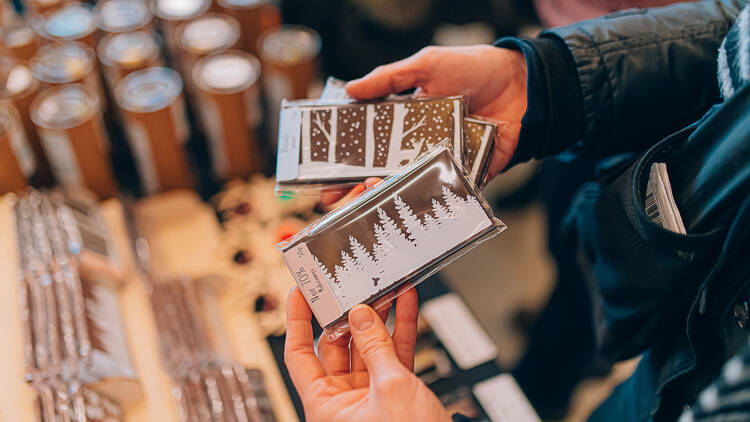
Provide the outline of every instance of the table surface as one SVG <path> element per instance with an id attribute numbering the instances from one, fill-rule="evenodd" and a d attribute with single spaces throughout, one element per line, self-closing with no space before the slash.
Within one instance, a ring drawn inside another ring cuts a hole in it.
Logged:
<path id="1" fill-rule="evenodd" d="M 160 275 L 188 275 L 200 280 L 203 288 L 217 293 L 205 305 L 216 319 L 209 321 L 210 332 L 221 333 L 216 340 L 220 354 L 248 367 L 258 368 L 263 371 L 269 395 L 278 420 L 282 422 L 298 421 L 297 416 L 268 344 L 252 314 L 239 309 L 231 293 L 223 289 L 220 273 L 219 246 L 221 230 L 212 208 L 201 201 L 194 192 L 178 191 L 150 197 L 137 204 L 139 218 L 152 250 L 152 262 Z M 158 354 L 157 335 L 148 299 L 143 285 L 132 265 L 132 257 L 120 203 L 116 200 L 108 200 L 101 204 L 102 211 L 108 224 L 126 276 L 124 284 L 119 293 L 119 302 L 130 346 L 131 357 L 142 387 L 143 396 L 124 406 L 126 421 L 177 421 L 174 403 L 170 394 L 170 381 L 161 365 Z M 0 421 L 31 421 L 33 393 L 23 378 L 21 327 L 18 305 L 18 263 L 14 220 L 11 197 L 0 198 L 0 272 L 4 279 L 0 284 L 0 414 Z"/>

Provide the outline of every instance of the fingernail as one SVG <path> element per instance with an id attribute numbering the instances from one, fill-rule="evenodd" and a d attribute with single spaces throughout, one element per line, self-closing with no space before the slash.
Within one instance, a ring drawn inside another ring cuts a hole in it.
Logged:
<path id="1" fill-rule="evenodd" d="M 374 321 L 373 312 L 369 310 L 366 306 L 362 305 L 355 306 L 350 312 L 349 315 L 350 322 L 357 331 L 363 331 L 369 329 L 373 325 Z"/>

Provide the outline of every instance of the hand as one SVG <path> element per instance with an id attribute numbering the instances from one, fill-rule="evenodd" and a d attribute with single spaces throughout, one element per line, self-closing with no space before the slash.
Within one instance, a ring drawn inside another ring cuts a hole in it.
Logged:
<path id="1" fill-rule="evenodd" d="M 365 182 L 357 185 L 350 189 L 338 187 L 330 188 L 325 188 L 321 193 L 320 202 L 323 205 L 320 207 L 323 212 L 328 212 L 349 202 L 367 189 L 376 185 L 382 181 L 380 178 L 367 178 Z"/>
<path id="2" fill-rule="evenodd" d="M 352 343 L 350 350 L 348 336 L 340 338 L 330 344 L 323 336 L 318 343 L 319 358 L 315 353 L 311 322 L 312 313 L 300 291 L 295 287 L 290 292 L 288 305 L 285 362 L 290 375 L 303 403 L 306 420 L 310 422 L 380 422 L 384 421 L 401 422 L 427 421 L 450 422 L 450 416 L 435 395 L 413 374 L 414 350 L 417 327 L 417 299 L 415 290 L 411 289 L 398 297 L 396 303 L 396 323 L 392 339 L 378 315 L 368 305 L 357 305 L 349 313 Z"/>
<path id="3" fill-rule="evenodd" d="M 433 97 L 465 94 L 470 114 L 499 122 L 507 122 L 507 126 L 497 139 L 487 175 L 490 179 L 506 167 L 516 149 L 521 127 L 521 120 L 527 107 L 526 64 L 523 54 L 517 51 L 484 45 L 459 47 L 427 47 L 411 57 L 386 65 L 378 67 L 362 78 L 349 82 L 346 87 L 348 95 L 360 100 L 380 97 L 417 87 L 416 95 Z"/>

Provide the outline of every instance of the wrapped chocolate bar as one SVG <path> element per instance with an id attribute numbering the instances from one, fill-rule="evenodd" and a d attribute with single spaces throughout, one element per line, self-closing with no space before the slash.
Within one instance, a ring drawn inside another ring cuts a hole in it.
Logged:
<path id="1" fill-rule="evenodd" d="M 277 245 L 296 282 L 331 341 L 348 331 L 347 311 L 357 304 L 364 303 L 377 307 L 385 305 L 407 286 L 416 284 L 481 242 L 501 232 L 506 226 L 495 218 L 482 196 L 467 176 L 448 143 L 441 143 L 422 157 L 343 207 L 327 215 L 288 240 Z"/>
<path id="2" fill-rule="evenodd" d="M 400 97 L 370 102 L 357 103 L 350 100 L 316 100 L 284 101 L 280 115 L 279 138 L 277 165 L 277 191 L 315 191 L 324 185 L 339 185 L 359 182 L 369 177 L 383 177 L 397 173 L 400 168 L 442 141 L 449 141 L 455 157 L 460 162 L 463 157 L 462 123 L 464 115 L 463 96 L 441 98 L 416 98 Z"/>
<path id="3" fill-rule="evenodd" d="M 463 133 L 465 152 L 463 159 L 463 163 L 470 177 L 481 189 L 486 181 L 486 176 L 496 137 L 500 135 L 505 126 L 505 122 L 498 124 L 475 117 L 464 117 Z M 345 89 L 346 82 L 333 77 L 328 77 L 321 97 L 322 100 L 351 100 Z"/>
<path id="4" fill-rule="evenodd" d="M 499 130 L 499 125 L 491 122 L 471 117 L 464 118 L 464 133 L 465 147 L 464 166 L 472 181 L 481 189 L 486 182 L 486 178 L 490 160 L 494 147 L 496 137 L 500 134 Z M 500 129 L 504 129 L 505 125 L 501 125 Z"/>

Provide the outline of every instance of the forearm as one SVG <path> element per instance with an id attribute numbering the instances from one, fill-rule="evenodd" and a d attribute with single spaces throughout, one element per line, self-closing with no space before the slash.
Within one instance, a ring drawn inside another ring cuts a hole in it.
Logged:
<path id="1" fill-rule="evenodd" d="M 529 95 L 528 110 L 542 114 L 525 116 L 518 150 L 513 162 L 554 154 L 569 148 L 581 140 L 580 152 L 591 155 L 605 155 L 618 152 L 642 150 L 669 133 L 694 121 L 719 99 L 716 78 L 716 61 L 718 48 L 732 23 L 746 2 L 714 0 L 679 4 L 661 8 L 631 10 L 544 32 L 539 39 L 526 41 L 537 56 L 537 60 L 530 60 L 527 52 L 527 66 L 541 68 L 529 70 L 530 82 L 542 87 L 540 96 Z"/>

